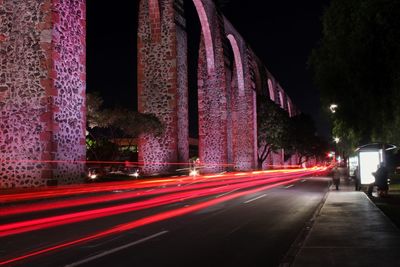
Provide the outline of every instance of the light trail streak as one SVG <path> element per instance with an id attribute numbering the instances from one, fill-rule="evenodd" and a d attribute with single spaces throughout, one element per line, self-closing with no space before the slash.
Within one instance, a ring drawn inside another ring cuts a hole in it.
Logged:
<path id="1" fill-rule="evenodd" d="M 193 163 L 187 162 L 142 162 L 120 161 L 98 161 L 76 160 L 32 160 L 28 159 L 22 160 L 12 160 L 0 159 L 0 162 L 9 163 L 23 163 L 46 164 L 56 163 L 69 164 L 87 164 L 91 165 L 100 164 L 125 165 L 137 166 L 150 165 L 190 165 Z M 202 166 L 222 166 L 226 167 L 233 166 L 233 164 L 227 163 L 209 163 L 203 162 L 197 165 Z"/>
<path id="2" fill-rule="evenodd" d="M 30 252 L 24 255 L 10 259 L 7 259 L 0 262 L 0 265 L 4 265 L 9 264 L 43 254 L 82 243 L 105 237 L 110 235 L 119 233 L 130 230 L 153 223 L 163 221 L 172 218 L 180 216 L 210 207 L 211 206 L 250 194 L 269 189 L 289 183 L 292 183 L 299 180 L 299 178 L 270 185 L 264 186 L 258 188 L 235 193 L 231 195 L 227 195 L 222 197 L 210 200 L 190 206 L 179 208 L 149 216 L 138 220 L 116 226 L 112 228 L 95 234 L 88 235 L 82 238 L 74 240 L 36 251 Z"/>
<path id="3" fill-rule="evenodd" d="M 86 184 L 73 186 L 61 186 L 57 188 L 38 190 L 34 192 L 10 194 L 5 194 L 0 197 L 0 203 L 6 203 L 39 199 L 62 197 L 83 194 L 97 193 L 118 190 L 129 190 L 145 188 L 164 185 L 173 185 L 177 183 L 197 183 L 204 179 L 204 180 L 209 179 L 233 179 L 236 173 L 227 173 L 214 176 L 199 176 L 195 178 L 187 176 L 174 179 L 169 179 L 161 178 L 150 181 L 135 181 L 110 183 L 106 185 L 102 184 L 90 185 Z M 273 174 L 296 173 L 306 173 L 312 169 L 306 170 L 308 169 L 293 170 L 287 169 L 285 170 L 274 170 L 261 172 L 261 174 Z M 249 175 L 257 175 L 257 174 L 249 172 Z"/>
<path id="4" fill-rule="evenodd" d="M 49 210 L 67 208 L 95 204 L 141 197 L 150 195 L 161 194 L 185 191 L 204 188 L 214 186 L 225 186 L 228 182 L 232 184 L 247 182 L 263 179 L 272 179 L 272 177 L 258 175 L 254 178 L 242 178 L 238 179 L 235 177 L 229 180 L 219 181 L 210 180 L 204 181 L 198 181 L 202 183 L 195 185 L 189 185 L 185 187 L 161 188 L 156 189 L 154 188 L 145 191 L 131 192 L 124 192 L 123 194 L 88 197 L 81 199 L 77 199 L 61 200 L 48 203 L 41 203 L 29 204 L 5 208 L 3 208 L 0 217 L 15 215 L 25 213 L 30 213 Z M 294 174 L 291 173 L 287 174 L 280 175 L 281 178 L 289 177 Z"/>
<path id="5" fill-rule="evenodd" d="M 31 220 L 0 225 L 0 237 L 23 233 L 25 232 L 44 229 L 57 226 L 84 221 L 124 213 L 165 205 L 180 201 L 216 194 L 222 193 L 236 189 L 243 189 L 278 182 L 285 180 L 294 178 L 295 177 L 286 178 L 271 178 L 245 182 L 237 184 L 227 185 L 221 187 L 201 189 L 192 191 L 161 196 L 150 199 L 132 203 L 85 211 Z M 299 178 L 297 174 L 295 178 Z"/>

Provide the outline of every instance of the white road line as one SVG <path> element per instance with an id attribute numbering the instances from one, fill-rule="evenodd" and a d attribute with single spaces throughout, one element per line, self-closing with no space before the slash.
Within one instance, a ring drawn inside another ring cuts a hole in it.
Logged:
<path id="1" fill-rule="evenodd" d="M 235 189 L 230 191 L 216 196 L 215 198 L 217 198 L 227 195 L 236 191 L 240 189 Z"/>
<path id="2" fill-rule="evenodd" d="M 249 203 L 264 197 L 268 195 L 267 194 L 263 194 L 263 195 L 257 197 L 246 201 L 243 203 L 245 204 Z"/>
<path id="3" fill-rule="evenodd" d="M 288 189 L 295 186 L 293 184 L 285 187 L 283 188 Z"/>
<path id="4" fill-rule="evenodd" d="M 98 254 L 87 258 L 80 261 L 75 262 L 67 265 L 64 266 L 66 267 L 72 267 L 81 265 L 97 259 L 111 254 L 122 250 L 130 247 L 144 242 L 154 238 L 162 235 L 168 233 L 168 231 L 163 231 L 158 233 L 147 237 L 128 244 L 109 250 Z"/>

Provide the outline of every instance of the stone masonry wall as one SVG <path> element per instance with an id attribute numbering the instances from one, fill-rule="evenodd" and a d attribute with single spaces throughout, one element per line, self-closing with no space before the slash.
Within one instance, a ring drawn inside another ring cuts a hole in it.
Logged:
<path id="1" fill-rule="evenodd" d="M 198 75 L 199 135 L 199 152 L 200 160 L 208 166 L 202 172 L 215 172 L 225 170 L 225 166 L 221 165 L 227 163 L 227 106 L 226 93 L 225 70 L 223 47 L 223 24 L 221 18 L 216 10 L 213 1 L 202 1 L 207 16 L 209 28 L 213 42 L 214 59 L 213 68 L 210 69 L 210 59 L 206 55 L 210 55 L 210 51 L 206 51 L 206 37 L 202 34 L 199 54 Z"/>
<path id="2" fill-rule="evenodd" d="M 141 0 L 139 10 L 138 43 L 138 107 L 140 112 L 153 113 L 161 120 L 165 127 L 164 133 L 159 137 L 155 137 L 151 135 L 142 135 L 139 141 L 139 160 L 146 163 L 143 169 L 145 174 L 164 172 L 171 170 L 171 166 L 161 163 L 173 163 L 177 161 L 178 157 L 177 101 L 178 101 L 177 89 L 178 85 L 177 78 L 178 73 L 177 66 L 177 47 L 173 1 L 169 0 L 155 1 Z"/>
<path id="3" fill-rule="evenodd" d="M 234 54 L 234 67 L 232 83 L 232 90 L 231 94 L 232 98 L 232 111 L 233 123 L 232 127 L 233 135 L 233 158 L 234 168 L 237 170 L 250 170 L 255 168 L 256 159 L 255 158 L 255 137 L 254 133 L 256 124 L 254 122 L 256 116 L 254 108 L 254 94 L 250 64 L 252 60 L 245 42 L 238 32 L 234 28 L 225 17 L 224 22 L 225 33 L 228 37 Z"/>
<path id="4" fill-rule="evenodd" d="M 0 188 L 39 186 L 46 184 L 49 179 L 57 179 L 61 183 L 78 182 L 85 167 L 81 164 L 51 164 L 43 161 L 64 160 L 83 160 L 85 156 L 85 118 L 84 102 L 85 98 L 85 0 L 52 1 L 48 0 L 1 0 L 0 5 L 0 143 Z"/>
<path id="5" fill-rule="evenodd" d="M 212 0 L 187 0 L 194 2 L 201 24 L 201 36 L 198 67 L 199 148 L 200 161 L 208 166 L 203 172 L 213 172 L 227 169 L 224 163 L 232 163 L 236 170 L 249 170 L 255 168 L 257 152 L 257 136 L 255 91 L 268 90 L 268 79 L 271 79 L 275 103 L 279 101 L 279 85 L 262 63 L 258 63 L 257 72 L 263 73 L 254 73 L 256 68 L 252 67 L 253 62 L 259 61 L 241 36 L 219 11 Z M 183 0 L 140 0 L 138 38 L 138 100 L 139 111 L 153 113 L 165 124 L 165 131 L 161 138 L 143 134 L 139 143 L 139 161 L 145 162 L 144 173 L 167 172 L 173 169 L 166 163 L 185 162 L 188 157 L 188 144 L 187 39 L 183 6 Z M 236 52 L 233 66 L 224 61 L 227 57 L 226 39 L 229 34 L 232 47 Z M 282 164 L 282 153 L 269 156 L 267 165 Z M 254 77 L 258 77 L 257 84 Z"/>
<path id="6" fill-rule="evenodd" d="M 186 21 L 184 16 L 184 12 L 183 0 L 174 0 L 176 30 L 177 52 L 177 102 L 178 134 L 178 162 L 188 162 L 189 158 L 189 117 L 188 110 L 189 106 L 188 99 L 188 56 L 187 58 L 188 48 L 186 26 Z"/>
<path id="7" fill-rule="evenodd" d="M 86 144 L 85 140 L 86 130 L 86 110 L 85 106 L 86 80 L 86 0 L 53 0 L 53 23 L 52 38 L 53 42 L 52 51 L 52 56 L 54 63 L 51 75 L 55 93 L 53 107 L 53 144 L 55 153 L 53 158 L 57 161 L 67 161 L 67 163 L 58 163 L 53 176 L 62 184 L 80 182 L 84 171 L 84 164 L 80 163 L 69 163 L 71 162 L 84 161 L 86 158 Z"/>

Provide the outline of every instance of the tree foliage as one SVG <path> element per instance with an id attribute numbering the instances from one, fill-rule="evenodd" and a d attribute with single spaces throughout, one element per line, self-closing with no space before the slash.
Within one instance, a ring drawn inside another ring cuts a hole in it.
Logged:
<path id="1" fill-rule="evenodd" d="M 354 145 L 360 142 L 381 141 L 400 143 L 400 108 L 398 104 L 400 99 L 400 1 L 394 0 L 333 0 L 323 16 L 323 36 L 318 48 L 313 51 L 309 62 L 314 74 L 315 83 L 320 88 L 323 107 L 327 107 L 332 103 L 338 104 L 337 112 L 333 115 L 334 132 Z"/>
<path id="2" fill-rule="evenodd" d="M 304 114 L 300 114 L 290 118 L 290 141 L 287 150 L 291 151 L 292 154 L 296 153 L 298 156 L 298 160 L 297 164 L 300 165 L 305 162 L 314 157 L 319 159 L 324 158 L 329 148 L 328 143 L 316 135 L 316 129 L 315 124 L 313 120 L 309 115 Z"/>
<path id="3" fill-rule="evenodd" d="M 142 113 L 123 108 L 102 109 L 103 100 L 98 94 L 87 94 L 87 130 L 89 134 L 87 139 L 88 155 L 89 159 L 102 160 L 113 160 L 121 154 L 116 143 L 116 139 L 126 139 L 128 141 L 128 147 L 133 146 L 133 138 L 135 138 L 142 134 L 151 134 L 157 136 L 163 133 L 164 127 L 160 121 L 155 115 L 151 114 Z"/>
<path id="4" fill-rule="evenodd" d="M 267 158 L 270 153 L 286 147 L 289 141 L 289 119 L 287 113 L 276 104 L 270 100 L 268 96 L 262 95 L 257 95 L 257 110 L 258 140 L 257 138 L 258 146 L 258 168 L 261 169 L 263 163 Z"/>

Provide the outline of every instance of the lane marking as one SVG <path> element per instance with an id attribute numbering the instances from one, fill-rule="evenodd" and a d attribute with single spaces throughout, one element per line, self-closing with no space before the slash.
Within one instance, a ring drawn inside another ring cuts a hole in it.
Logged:
<path id="1" fill-rule="evenodd" d="M 98 254 L 79 261 L 66 265 L 64 266 L 67 267 L 72 267 L 81 265 L 97 259 L 111 254 L 125 249 L 144 242 L 157 237 L 165 234 L 169 232 L 167 231 L 163 231 L 156 234 L 147 237 L 128 244 L 109 250 Z"/>
<path id="2" fill-rule="evenodd" d="M 293 184 L 285 187 L 283 188 L 288 189 L 295 186 Z"/>
<path id="3" fill-rule="evenodd" d="M 267 194 L 263 194 L 263 195 L 257 197 L 246 201 L 243 203 L 245 204 L 249 203 L 264 197 L 268 195 Z"/>
<path id="4" fill-rule="evenodd" d="M 239 189 L 235 189 L 230 191 L 216 196 L 215 198 L 217 198 L 227 195 L 236 191 L 240 189 L 238 188 Z"/>

